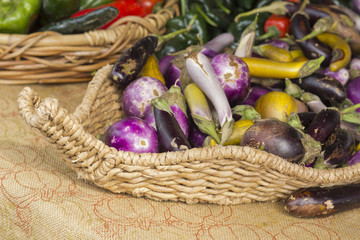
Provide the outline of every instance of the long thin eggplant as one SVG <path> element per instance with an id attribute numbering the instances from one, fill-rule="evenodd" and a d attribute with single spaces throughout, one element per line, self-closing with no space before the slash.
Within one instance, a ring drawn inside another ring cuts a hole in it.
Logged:
<path id="1" fill-rule="evenodd" d="M 300 86 L 304 91 L 312 93 L 318 96 L 322 100 L 324 104 L 329 106 L 335 104 L 343 102 L 346 98 L 346 92 L 345 88 L 339 81 L 332 77 L 321 73 L 314 73 L 310 75 L 302 78 L 297 78 L 291 79 L 292 82 Z"/>
<path id="2" fill-rule="evenodd" d="M 142 38 L 136 42 L 122 54 L 119 58 L 114 64 L 112 70 L 110 74 L 110 78 L 113 82 L 121 87 L 125 87 L 138 76 L 140 72 L 150 56 L 156 52 L 163 44 L 166 41 L 173 38 L 178 35 L 184 32 L 189 31 L 193 23 L 194 18 L 190 23 L 188 27 L 174 32 L 169 33 L 165 35 L 148 35 Z"/>
<path id="3" fill-rule="evenodd" d="M 341 117 L 339 112 L 335 109 L 330 108 L 326 108 L 326 109 L 321 110 L 314 118 L 309 125 L 305 130 L 305 133 L 309 134 L 312 137 L 316 140 L 322 143 L 324 143 L 329 136 L 340 126 Z"/>
<path id="4" fill-rule="evenodd" d="M 324 61 L 321 64 L 322 67 L 328 67 L 331 61 L 332 53 L 331 48 L 324 44 L 316 38 L 312 38 L 307 40 L 301 40 L 311 32 L 311 28 L 308 17 L 304 13 L 300 12 L 296 12 L 292 17 L 290 26 L 292 34 L 297 43 L 302 50 L 305 56 L 309 59 L 315 59 L 321 56 L 325 57 Z"/>
<path id="5" fill-rule="evenodd" d="M 318 187 L 300 189 L 291 194 L 285 201 L 284 204 L 285 210 L 293 216 L 298 217 L 314 217 L 327 216 L 333 214 L 342 212 L 360 207 L 360 185 L 354 185 L 337 186 L 324 188 Z"/>
<path id="6" fill-rule="evenodd" d="M 151 103 L 154 114 L 157 132 L 159 142 L 161 151 L 180 151 L 190 149 L 191 145 L 185 135 L 175 117 L 170 108 L 166 102 L 163 98 L 159 97 L 152 100 Z"/>

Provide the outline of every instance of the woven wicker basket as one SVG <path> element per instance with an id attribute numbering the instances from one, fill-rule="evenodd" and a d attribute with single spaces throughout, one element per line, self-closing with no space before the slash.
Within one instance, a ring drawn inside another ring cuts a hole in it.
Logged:
<path id="1" fill-rule="evenodd" d="M 42 100 L 38 94 L 27 86 L 19 95 L 18 101 L 21 114 L 29 125 L 40 130 L 62 155 L 64 161 L 82 178 L 90 181 L 101 187 L 116 193 L 128 193 L 138 197 L 144 196 L 157 200 L 163 200 L 182 201 L 188 203 L 203 202 L 221 204 L 233 204 L 248 203 L 258 201 L 277 201 L 285 198 L 293 191 L 304 187 L 341 185 L 360 182 L 360 164 L 333 170 L 321 170 L 309 168 L 288 162 L 281 158 L 265 152 L 248 147 L 230 146 L 217 146 L 202 148 L 196 148 L 179 152 L 154 153 L 138 154 L 131 152 L 118 151 L 104 144 L 95 137 L 103 133 L 108 123 L 121 119 L 124 115 L 120 103 L 122 90 L 114 86 L 109 78 L 112 65 L 107 65 L 100 69 L 89 84 L 82 102 L 72 113 L 61 107 L 56 99 L 50 98 Z"/>
<path id="2" fill-rule="evenodd" d="M 178 14 L 179 12 L 178 0 L 167 0 L 162 10 L 155 14 L 151 14 L 143 18 L 134 16 L 124 17 L 112 25 L 110 29 L 92 31 L 81 34 L 64 35 L 53 32 L 38 32 L 26 35 L 22 34 L 0 34 L 0 84 L 56 83 L 77 82 L 91 81 L 92 77 L 92 72 L 108 64 L 114 63 L 118 58 L 122 52 L 139 39 L 149 34 L 163 34 L 165 31 L 166 22 Z"/>

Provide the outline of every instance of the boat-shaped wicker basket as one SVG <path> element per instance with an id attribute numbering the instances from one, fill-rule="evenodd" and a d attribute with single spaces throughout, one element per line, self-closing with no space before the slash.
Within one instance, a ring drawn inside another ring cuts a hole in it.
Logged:
<path id="1" fill-rule="evenodd" d="M 122 53 L 139 39 L 149 34 L 163 34 L 166 30 L 166 22 L 175 16 L 179 14 L 178 0 L 167 0 L 164 4 L 163 9 L 154 14 L 150 14 L 145 17 L 129 16 L 121 18 L 108 29 L 91 31 L 81 34 L 73 34 L 65 35 L 53 32 L 37 32 L 29 34 L 0 34 L 0 84 L 19 84 L 42 83 L 55 83 L 78 82 L 90 81 L 93 78 L 92 73 L 105 65 L 114 63 Z"/>
<path id="2" fill-rule="evenodd" d="M 224 205 L 246 203 L 261 201 L 278 201 L 287 197 L 292 192 L 300 188 L 316 186 L 324 187 L 338 185 L 342 185 L 360 182 L 360 164 L 342 168 L 329 170 L 321 170 L 309 168 L 288 162 L 281 158 L 263 151 L 248 147 L 232 146 L 216 146 L 192 149 L 178 152 L 150 153 L 139 154 L 131 152 L 119 151 L 105 144 L 96 137 L 103 132 L 109 123 L 121 119 L 124 115 L 120 102 L 123 90 L 113 85 L 109 77 L 112 65 L 107 65 L 100 69 L 89 84 L 83 99 L 79 106 L 70 114 L 55 98 L 42 99 L 31 87 L 26 87 L 19 93 L 18 102 L 21 115 L 29 125 L 41 131 L 50 143 L 56 147 L 66 164 L 77 173 L 79 177 L 92 182 L 98 186 L 116 193 L 127 193 L 138 197 L 145 196 L 152 199 L 178 201 L 189 203 L 205 202 Z"/>

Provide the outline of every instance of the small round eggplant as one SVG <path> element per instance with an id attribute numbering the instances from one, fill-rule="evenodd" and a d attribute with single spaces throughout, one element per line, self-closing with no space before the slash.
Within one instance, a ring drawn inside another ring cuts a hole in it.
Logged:
<path id="1" fill-rule="evenodd" d="M 147 112 L 151 110 L 151 103 L 150 105 L 152 99 L 160 96 L 169 89 L 159 80 L 155 78 L 151 77 L 140 77 L 129 84 L 125 89 L 123 93 L 122 102 L 123 109 L 126 115 L 136 117 L 143 118 L 146 116 Z"/>
<path id="2" fill-rule="evenodd" d="M 356 208 L 360 207 L 360 185 L 354 185 L 335 186 L 326 188 L 316 187 L 310 188 L 300 189 L 294 192 L 286 199 L 284 204 L 285 210 L 293 216 L 298 217 L 315 217 L 326 216 L 337 213 Z"/>
<path id="3" fill-rule="evenodd" d="M 280 121 L 276 119 L 265 119 L 257 122 L 246 130 L 246 131 L 242 137 L 240 145 L 243 146 L 248 146 L 266 151 L 267 152 L 277 155 L 285 159 L 290 162 L 299 163 L 304 156 L 306 152 L 301 140 L 302 136 L 300 132 L 288 124 Z"/>
<path id="4" fill-rule="evenodd" d="M 309 125 L 305 130 L 305 132 L 315 139 L 317 141 L 324 143 L 327 138 L 340 126 L 341 118 L 339 111 L 330 108 L 326 108 L 317 113 Z"/>
<path id="5" fill-rule="evenodd" d="M 235 56 L 235 55 L 223 53 L 224 54 L 219 54 L 212 58 L 211 64 L 219 80 L 227 98 L 231 106 L 234 106 L 242 102 L 249 92 L 250 86 L 250 74 L 249 69 L 246 63 L 242 59 Z"/>
<path id="6" fill-rule="evenodd" d="M 291 81 L 296 84 L 300 86 L 304 91 L 312 93 L 316 95 L 321 99 L 323 103 L 329 106 L 333 105 L 335 103 L 339 103 L 343 102 L 346 98 L 346 92 L 345 88 L 339 81 L 332 77 L 326 75 L 322 73 L 314 73 L 306 77 L 293 79 Z"/>
<path id="7" fill-rule="evenodd" d="M 109 126 L 102 137 L 104 141 L 108 146 L 116 148 L 118 150 L 135 152 L 136 153 L 158 153 L 158 138 L 155 129 L 151 126 L 145 121 L 139 118 L 134 117 L 130 117 L 118 121 Z"/>

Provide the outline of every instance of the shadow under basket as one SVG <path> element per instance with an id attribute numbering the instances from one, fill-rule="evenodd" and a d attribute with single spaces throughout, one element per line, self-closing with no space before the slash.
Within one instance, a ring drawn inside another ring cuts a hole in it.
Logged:
<path id="1" fill-rule="evenodd" d="M 166 30 L 166 25 L 167 21 L 178 15 L 179 11 L 178 0 L 167 0 L 161 10 L 154 14 L 150 14 L 144 17 L 132 16 L 127 16 L 120 19 L 107 29 L 91 31 L 81 34 L 69 34 L 67 35 L 54 32 L 37 32 L 29 34 L 0 34 L 0 84 L 19 84 L 85 82 L 91 81 L 93 77 L 91 73 L 108 64 L 112 64 L 119 58 L 121 54 L 138 40 L 150 34 L 164 34 Z"/>
<path id="2" fill-rule="evenodd" d="M 109 77 L 113 65 L 107 65 L 100 69 L 89 84 L 81 104 L 71 113 L 61 107 L 58 101 L 53 98 L 41 99 L 39 95 L 29 87 L 25 87 L 19 94 L 18 102 L 21 115 L 29 125 L 41 131 L 48 141 L 58 150 L 66 164 L 82 178 L 92 182 L 98 186 L 116 193 L 127 193 L 137 197 L 146 197 L 157 200 L 179 201 L 189 203 L 211 203 L 224 205 L 248 203 L 260 201 L 278 201 L 287 197 L 294 191 L 300 188 L 319 186 L 324 187 L 354 183 L 360 182 L 360 164 L 337 169 L 323 170 L 309 168 L 288 162 L 281 158 L 263 151 L 248 147 L 232 146 L 215 146 L 175 152 L 137 154 L 132 152 L 119 151 L 106 145 L 95 137 L 103 133 L 109 123 L 114 122 L 125 116 L 120 103 L 123 90 L 115 86 Z"/>

